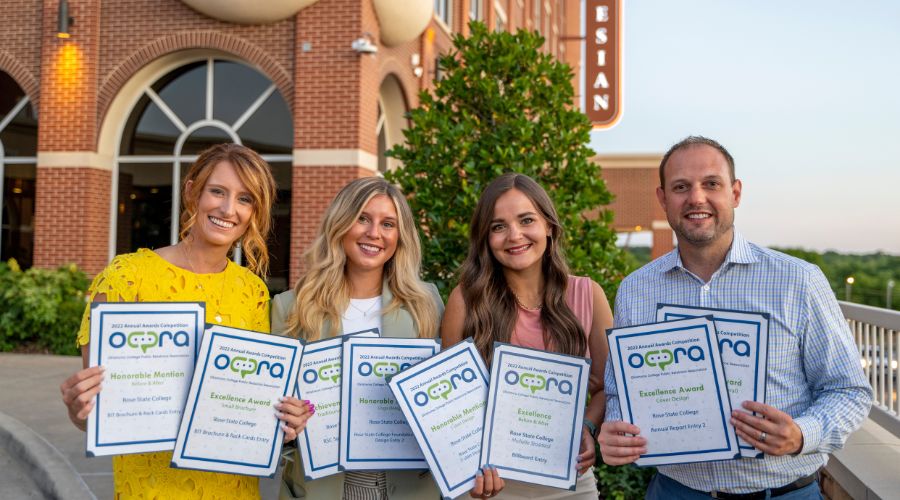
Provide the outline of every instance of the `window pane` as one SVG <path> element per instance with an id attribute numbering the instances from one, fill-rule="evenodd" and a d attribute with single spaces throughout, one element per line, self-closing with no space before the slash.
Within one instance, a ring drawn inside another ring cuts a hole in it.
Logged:
<path id="1" fill-rule="evenodd" d="M 0 249 L 0 260 L 5 261 L 14 257 L 23 269 L 32 266 L 34 221 L 36 166 L 32 165 L 5 165 L 2 199 L 2 245 Z"/>
<path id="2" fill-rule="evenodd" d="M 152 87 L 167 105 L 180 119 L 186 126 L 205 118 L 206 96 L 207 62 L 201 61 L 178 68 L 156 82 Z"/>
<path id="3" fill-rule="evenodd" d="M 291 198 L 292 166 L 290 162 L 271 162 L 272 172 L 277 184 L 277 200 L 272 212 L 273 224 L 273 234 L 269 241 L 270 265 L 270 275 L 267 282 L 271 293 L 275 293 L 283 291 L 291 287 L 289 280 L 290 252 Z"/>
<path id="4" fill-rule="evenodd" d="M 243 144 L 255 150 L 261 154 L 288 154 L 292 153 L 293 137 L 292 119 L 287 105 L 280 93 L 276 91 L 269 97 L 257 111 L 237 132 L 241 138 Z"/>
<path id="5" fill-rule="evenodd" d="M 214 82 L 213 117 L 231 125 L 236 121 L 271 84 L 268 79 L 257 71 L 243 64 L 227 61 L 215 61 L 214 68 Z"/>
<path id="6" fill-rule="evenodd" d="M 177 139 L 181 132 L 153 101 L 144 94 L 135 107 L 126 125 L 120 148 L 120 155 L 173 155 Z"/>
<path id="7" fill-rule="evenodd" d="M 7 73 L 0 71 L 0 120 L 7 115 L 21 99 L 25 97 L 25 93 L 19 86 Z"/>
<path id="8" fill-rule="evenodd" d="M 201 127 L 192 133 L 185 143 L 180 154 L 185 155 L 198 154 L 204 150 L 214 145 L 224 143 L 230 143 L 234 142 L 228 133 L 216 127 Z"/>
<path id="9" fill-rule="evenodd" d="M 32 157 L 36 156 L 37 144 L 37 119 L 33 106 L 30 102 L 22 108 L 0 133 L 0 139 L 4 148 L 5 156 L 21 156 Z"/>
<path id="10" fill-rule="evenodd" d="M 171 213 L 172 201 L 172 174 L 173 166 L 169 164 L 132 164 L 120 163 L 117 212 L 117 239 L 116 254 L 132 252 L 140 248 L 160 248 L 170 244 Z"/>

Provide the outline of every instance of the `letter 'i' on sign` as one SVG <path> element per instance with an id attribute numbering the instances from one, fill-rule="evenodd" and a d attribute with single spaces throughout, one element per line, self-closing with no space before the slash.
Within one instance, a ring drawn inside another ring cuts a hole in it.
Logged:
<path id="1" fill-rule="evenodd" d="M 622 58 L 623 50 L 623 0 L 584 0 L 585 32 L 583 50 L 583 110 L 591 121 L 595 129 L 611 128 L 620 120 L 623 108 Z"/>

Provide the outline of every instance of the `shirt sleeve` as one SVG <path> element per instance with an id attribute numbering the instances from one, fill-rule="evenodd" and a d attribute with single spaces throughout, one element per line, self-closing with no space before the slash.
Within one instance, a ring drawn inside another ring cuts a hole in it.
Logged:
<path id="1" fill-rule="evenodd" d="M 271 302 L 268 290 L 264 283 L 260 280 L 255 280 L 254 289 L 254 300 L 252 321 L 253 323 L 252 329 L 256 331 L 267 333 L 271 333 L 270 322 L 270 308 Z"/>
<path id="2" fill-rule="evenodd" d="M 126 302 L 135 300 L 139 284 L 139 278 L 136 267 L 129 254 L 116 257 L 101 273 L 94 278 L 88 291 L 87 302 L 80 327 L 77 333 L 77 346 L 83 346 L 88 344 L 90 340 L 90 317 L 91 305 L 97 295 L 105 295 L 107 302 Z"/>
<path id="3" fill-rule="evenodd" d="M 802 454 L 815 453 L 830 453 L 842 447 L 850 433 L 857 429 L 867 417 L 872 403 L 873 393 L 860 365 L 857 348 L 834 295 L 820 269 L 816 267 L 810 271 L 803 312 L 806 324 L 801 341 L 802 366 L 813 398 L 812 405 L 794 419 L 803 434 Z"/>
<path id="4" fill-rule="evenodd" d="M 604 375 L 604 388 L 606 400 L 606 412 L 604 417 L 604 421 L 618 421 L 622 420 L 622 415 L 613 368 L 611 352 L 607 359 Z M 630 324 L 627 315 L 627 309 L 624 298 L 628 295 L 625 284 L 627 283 L 623 281 L 616 296 L 614 311 L 614 327 L 621 327 Z"/>

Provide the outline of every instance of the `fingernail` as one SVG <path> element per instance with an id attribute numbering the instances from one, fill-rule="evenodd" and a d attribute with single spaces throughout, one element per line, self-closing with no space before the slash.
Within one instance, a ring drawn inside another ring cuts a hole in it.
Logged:
<path id="1" fill-rule="evenodd" d="M 286 401 L 286 397 L 282 396 L 277 399 L 279 400 L 277 401 L 282 402 Z"/>
<path id="2" fill-rule="evenodd" d="M 279 419 L 285 415 L 281 412 L 279 411 L 276 411 L 275 414 Z"/>
<path id="3" fill-rule="evenodd" d="M 304 403 L 308 405 L 311 404 L 310 400 L 303 400 Z"/>
<path id="4" fill-rule="evenodd" d="M 313 408 L 310 410 L 310 414 L 315 414 L 315 408 Z"/>
<path id="5" fill-rule="evenodd" d="M 288 429 L 288 427 L 284 424 L 282 423 L 280 426 L 283 431 L 287 431 Z"/>
<path id="6" fill-rule="evenodd" d="M 481 469 L 477 469 L 476 472 L 476 476 L 483 476 L 483 473 Z"/>

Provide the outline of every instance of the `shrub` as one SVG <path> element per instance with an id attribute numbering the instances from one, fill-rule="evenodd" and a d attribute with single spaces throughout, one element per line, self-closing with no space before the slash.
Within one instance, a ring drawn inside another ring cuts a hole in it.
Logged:
<path id="1" fill-rule="evenodd" d="M 385 176 L 406 192 L 419 225 L 423 248 L 423 277 L 437 284 L 445 298 L 449 293 L 457 270 L 468 252 L 469 221 L 481 192 L 489 182 L 506 171 L 530 175 L 545 188 L 555 204 L 566 233 L 564 248 L 572 271 L 594 278 L 611 298 L 626 269 L 625 257 L 615 245 L 616 234 L 610 227 L 613 214 L 601 208 L 612 200 L 596 164 L 589 159 L 594 153 L 588 146 L 591 124 L 585 115 L 572 106 L 571 68 L 540 50 L 545 39 L 532 31 L 494 33 L 478 22 L 471 24 L 471 37 L 455 36 L 453 50 L 439 59 L 444 78 L 436 82 L 433 94 L 426 91 L 420 95 L 420 106 L 410 112 L 410 126 L 405 132 L 405 142 L 387 153 L 403 162 L 403 166 Z"/>
<path id="2" fill-rule="evenodd" d="M 84 296 L 89 283 L 86 275 L 73 264 L 53 270 L 33 268 L 23 272 L 12 258 L 8 263 L 0 263 L 0 351 L 25 350 L 37 350 L 58 354 L 79 354 L 75 344 L 75 333 L 79 327 L 85 304 Z"/>

